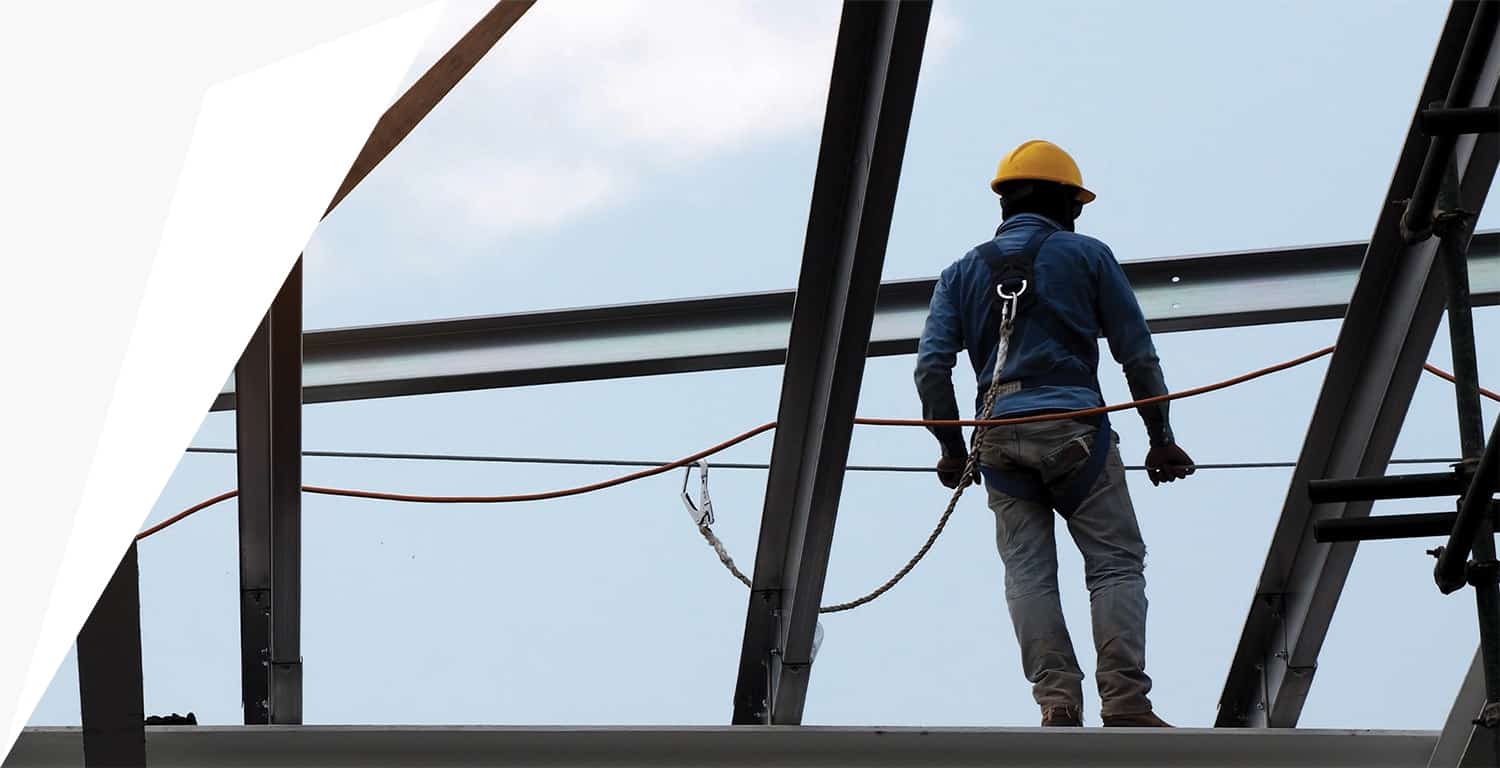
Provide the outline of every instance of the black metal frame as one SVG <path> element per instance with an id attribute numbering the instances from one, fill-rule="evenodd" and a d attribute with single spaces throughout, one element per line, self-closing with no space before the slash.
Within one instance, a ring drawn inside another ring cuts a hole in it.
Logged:
<path id="1" fill-rule="evenodd" d="M 880 278 L 931 7 L 931 2 L 845 2 L 839 29 L 788 351 L 735 695 L 733 723 L 797 724 L 801 722 L 812 661 L 813 641 Z"/>
<path id="2" fill-rule="evenodd" d="M 1353 542 L 1322 548 L 1314 543 L 1429 534 L 1452 527 L 1434 575 L 1445 593 L 1474 584 L 1480 616 L 1487 713 L 1500 698 L 1500 590 L 1496 590 L 1492 496 L 1500 485 L 1500 421 L 1484 454 L 1465 255 L 1500 155 L 1496 38 L 1500 2 L 1453 3 L 1420 102 L 1438 105 L 1416 112 L 1391 185 L 1388 205 L 1379 218 L 1221 701 L 1218 725 L 1294 725 L 1316 668 L 1316 658 L 1354 553 Z M 806 699 L 818 613 L 871 326 L 929 16 L 931 2 L 846 2 L 840 24 L 801 273 L 791 318 L 781 402 L 734 701 L 734 723 L 800 724 Z M 246 723 L 301 723 L 300 589 L 301 545 L 302 266 L 299 258 L 235 369 L 240 520 L 242 692 Z M 145 765 L 136 548 L 132 544 L 79 635 L 80 688 L 87 764 Z M 1447 288 L 1465 465 L 1451 474 L 1418 478 L 1361 478 L 1385 467 L 1444 304 L 1434 272 Z M 362 179 L 531 4 L 526 0 L 493 10 L 444 60 L 454 71 L 429 75 L 387 114 L 329 208 Z M 1472 475 L 1457 512 L 1367 519 L 1370 499 L 1450 492 Z M 773 351 L 756 351 L 737 364 L 766 364 Z M 1472 673 L 1453 717 L 1471 703 Z M 886 354 L 907 350 L 900 339 L 880 347 Z"/>

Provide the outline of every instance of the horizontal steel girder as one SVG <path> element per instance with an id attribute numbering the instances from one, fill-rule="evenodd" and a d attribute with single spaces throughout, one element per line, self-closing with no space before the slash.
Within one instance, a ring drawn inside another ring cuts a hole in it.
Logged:
<path id="1" fill-rule="evenodd" d="M 783 364 L 795 292 L 781 291 L 624 305 L 313 331 L 304 336 L 304 402 L 313 403 Z M 1125 262 L 1124 267 L 1155 332 L 1173 332 L 1343 317 L 1367 244 L 1338 244 Z M 913 354 L 934 284 L 933 279 L 891 281 L 881 285 L 869 350 L 871 356 Z M 1500 304 L 1500 233 L 1477 233 L 1471 247 L 1471 280 L 1475 306 Z M 232 384 L 214 403 L 214 411 L 233 408 Z"/>

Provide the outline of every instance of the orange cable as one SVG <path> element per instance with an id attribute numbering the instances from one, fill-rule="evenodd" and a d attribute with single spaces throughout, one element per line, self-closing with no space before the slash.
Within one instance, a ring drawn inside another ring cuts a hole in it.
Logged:
<path id="1" fill-rule="evenodd" d="M 1335 348 L 1330 346 L 1305 355 L 1215 383 L 1177 392 L 1116 404 L 1078 410 L 999 419 L 940 420 L 908 419 L 856 418 L 853 423 L 871 426 L 1004 426 L 1063 420 L 1108 413 L 1195 396 L 1223 389 L 1300 365 L 1330 354 Z"/>
<path id="2" fill-rule="evenodd" d="M 504 503 L 545 500 L 589 493 L 613 487 L 687 466 L 775 428 L 776 422 L 768 422 L 718 444 L 681 459 L 660 466 L 645 469 L 592 484 L 558 490 L 525 494 L 490 496 L 429 496 L 310 486 L 304 486 L 303 490 L 309 493 L 393 501 L 433 503 Z"/>
<path id="3" fill-rule="evenodd" d="M 240 495 L 238 490 L 232 490 L 218 495 L 194 505 L 142 531 L 135 536 L 135 541 L 140 541 L 184 519 L 201 510 Z"/>
<path id="4" fill-rule="evenodd" d="M 1451 383 L 1457 384 L 1456 378 L 1453 374 L 1430 363 L 1424 363 L 1425 370 L 1442 378 Z M 1479 393 L 1485 397 L 1493 401 L 1500 401 L 1500 395 L 1490 390 L 1483 387 L 1479 387 Z"/>
<path id="5" fill-rule="evenodd" d="M 302 491 L 309 493 L 393 501 L 435 503 L 499 503 L 544 500 L 594 492 L 684 467 L 771 430 L 776 426 L 775 422 L 768 422 L 723 442 L 668 464 L 642 470 L 593 484 L 553 491 L 502 496 L 432 496 L 390 493 L 303 485 Z M 137 534 L 135 540 L 139 541 L 168 527 L 197 512 L 238 495 L 238 490 L 224 493 L 199 503 Z"/>
<path id="6" fill-rule="evenodd" d="M 547 500 L 599 491 L 684 467 L 776 428 L 776 422 L 768 422 L 718 444 L 678 460 L 588 485 L 536 493 L 491 496 L 439 496 L 393 493 L 305 485 L 302 490 L 307 493 L 402 502 L 437 503 L 502 503 Z M 854 424 L 869 426 L 1001 426 L 1053 421 L 1113 412 L 1210 393 L 1304 364 L 1330 354 L 1335 347 L 1330 346 L 1296 358 L 1215 383 L 1173 393 L 1118 404 L 1073 411 L 1000 419 L 941 420 L 907 419 L 855 418 Z M 140 541 L 204 509 L 237 496 L 236 490 L 223 493 L 192 506 L 140 532 L 135 538 Z M 1425 370 L 1451 382 L 1455 381 L 1453 375 L 1429 363 L 1424 365 Z M 1480 393 L 1492 400 L 1500 401 L 1500 394 L 1481 388 Z"/>

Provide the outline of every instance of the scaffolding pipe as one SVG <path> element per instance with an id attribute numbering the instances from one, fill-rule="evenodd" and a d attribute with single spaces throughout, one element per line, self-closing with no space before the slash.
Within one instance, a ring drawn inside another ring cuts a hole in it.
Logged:
<path id="1" fill-rule="evenodd" d="M 1401 222 L 1402 237 L 1408 243 L 1420 242 L 1431 236 L 1434 222 L 1434 207 L 1458 139 L 1456 133 L 1432 136 L 1424 162 Z M 1477 10 L 1458 63 L 1445 102 L 1436 106 L 1452 109 L 1470 106 L 1500 17 L 1500 2 L 1485 0 Z"/>
<path id="2" fill-rule="evenodd" d="M 1312 479 L 1307 483 L 1309 500 L 1314 504 L 1393 499 L 1420 498 L 1439 496 L 1460 496 L 1468 485 L 1468 478 L 1458 470 L 1448 472 L 1350 478 L 1346 479 Z"/>
<path id="3" fill-rule="evenodd" d="M 1439 558 L 1435 573 L 1435 579 L 1442 593 L 1449 594 L 1463 587 L 1466 582 L 1467 560 L 1474 547 L 1474 543 L 1481 523 L 1485 522 L 1485 513 L 1500 482 L 1500 419 L 1497 419 L 1468 490 L 1462 498 L 1453 530 Z"/>
<path id="4" fill-rule="evenodd" d="M 1423 111 L 1420 118 L 1420 126 L 1423 133 L 1429 136 L 1454 136 L 1478 133 L 1500 132 L 1500 107 L 1463 107 L 1461 108 L 1434 108 Z"/>
<path id="5" fill-rule="evenodd" d="M 1314 540 L 1320 543 L 1414 538 L 1446 535 L 1450 532 L 1457 517 L 1457 512 L 1373 516 L 1361 518 L 1331 518 L 1314 522 Z"/>

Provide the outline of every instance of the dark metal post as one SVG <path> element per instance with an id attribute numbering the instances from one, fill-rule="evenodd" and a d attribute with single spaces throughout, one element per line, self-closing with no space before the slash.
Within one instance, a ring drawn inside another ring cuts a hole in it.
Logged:
<path id="1" fill-rule="evenodd" d="M 270 678 L 272 724 L 302 724 L 302 660 L 300 650 L 301 584 L 301 495 L 302 475 L 301 406 L 303 267 L 300 256 L 272 306 L 271 389 L 272 474 L 271 478 L 272 630 Z"/>
<path id="2" fill-rule="evenodd" d="M 271 519 L 270 508 L 271 436 L 269 427 L 270 395 L 270 333 L 271 317 L 268 313 L 252 336 L 235 368 L 236 398 L 236 455 L 239 495 L 237 499 L 240 579 L 241 681 L 243 717 L 246 725 L 269 724 L 270 696 L 268 667 L 271 642 Z"/>
<path id="3" fill-rule="evenodd" d="M 813 641 L 850 440 L 928 21 L 931 2 L 846 2 L 839 27 L 801 271 L 794 307 L 783 384 L 734 701 L 733 723 L 800 724 L 809 680 Z"/>
<path id="4" fill-rule="evenodd" d="M 142 657 L 137 549 L 132 541 L 76 638 L 83 734 L 84 765 L 89 766 L 146 766 Z"/>
<path id="5" fill-rule="evenodd" d="M 302 722 L 300 635 L 301 339 L 302 265 L 299 258 L 236 367 L 240 532 L 242 696 L 246 724 Z"/>
<path id="6" fill-rule="evenodd" d="M 1439 259 L 1447 294 L 1448 323 L 1462 456 L 1470 470 L 1484 449 L 1484 434 L 1472 312 L 1472 300 L 1469 277 L 1468 254 L 1478 213 L 1464 211 L 1456 163 L 1450 156 L 1438 199 L 1440 212 L 1434 223 L 1439 239 Z"/>

